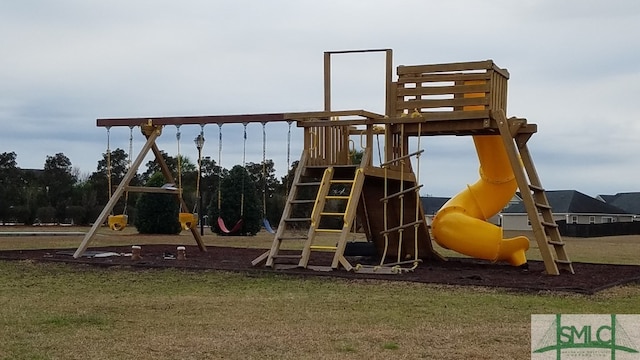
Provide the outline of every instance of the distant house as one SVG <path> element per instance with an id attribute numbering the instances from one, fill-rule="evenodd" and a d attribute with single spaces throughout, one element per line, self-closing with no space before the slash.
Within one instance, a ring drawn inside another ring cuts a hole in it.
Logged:
<path id="1" fill-rule="evenodd" d="M 634 215 L 616 206 L 574 190 L 558 190 L 556 191 L 546 191 L 546 195 L 550 205 L 556 221 L 560 221 L 564 220 L 568 224 L 596 224 L 618 222 L 632 222 L 634 219 Z M 504 230 L 530 230 L 531 228 L 529 220 L 523 202 L 521 201 L 516 203 L 512 203 L 503 210 L 501 214 L 501 224 Z"/>
<path id="2" fill-rule="evenodd" d="M 614 195 L 599 195 L 595 198 L 608 204 L 619 208 L 631 214 L 635 215 L 634 218 L 635 221 L 640 221 L 640 192 L 628 192 L 624 193 L 618 193 Z"/>
<path id="3" fill-rule="evenodd" d="M 433 218 L 437 212 L 450 198 L 444 197 L 421 197 L 421 200 L 426 219 L 427 219 L 427 225 L 431 225 Z M 500 216 L 501 215 L 497 214 L 489 219 L 488 220 L 489 222 L 500 226 Z M 512 200 L 510 200 L 509 204 L 517 203 L 521 201 L 520 197 L 514 196 Z"/>
<path id="4" fill-rule="evenodd" d="M 450 198 L 444 197 L 433 197 L 429 196 L 427 197 L 421 197 L 421 201 L 427 223 L 429 227 L 436 213 Z"/>
<path id="5" fill-rule="evenodd" d="M 24 169 L 20 168 L 21 174 L 24 176 L 22 177 L 27 177 L 40 178 L 44 174 L 44 170 L 42 169 Z"/>

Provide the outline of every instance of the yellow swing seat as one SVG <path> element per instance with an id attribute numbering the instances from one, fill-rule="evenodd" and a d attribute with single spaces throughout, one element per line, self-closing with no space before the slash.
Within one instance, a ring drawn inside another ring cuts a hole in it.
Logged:
<path id="1" fill-rule="evenodd" d="M 110 229 L 113 230 L 117 231 L 121 231 L 125 229 L 128 223 L 128 215 L 127 215 L 121 214 L 123 215 L 110 215 L 108 218 L 108 224 Z"/>
<path id="2" fill-rule="evenodd" d="M 197 214 L 181 212 L 180 214 L 179 212 L 179 220 L 183 230 L 188 230 L 196 227 L 198 223 L 198 218 Z"/>

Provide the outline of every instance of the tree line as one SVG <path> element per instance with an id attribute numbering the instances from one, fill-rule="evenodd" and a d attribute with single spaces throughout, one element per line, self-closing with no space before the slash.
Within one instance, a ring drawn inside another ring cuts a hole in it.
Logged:
<path id="1" fill-rule="evenodd" d="M 210 157 L 201 158 L 200 165 L 181 155 L 179 159 L 161 151 L 163 157 L 176 181 L 175 187 L 182 187 L 182 197 L 189 208 L 181 210 L 173 195 L 138 193 L 128 193 L 120 198 L 113 210 L 114 214 L 127 213 L 130 224 L 142 224 L 152 218 L 156 223 L 163 210 L 176 215 L 168 229 L 154 232 L 175 232 L 180 230 L 176 226 L 178 212 L 203 211 L 213 231 L 218 231 L 215 221 L 219 216 L 228 224 L 234 224 L 240 218 L 244 219 L 243 228 L 237 233 L 252 235 L 259 231 L 264 217 L 273 224 L 278 224 L 286 198 L 287 189 L 298 162 L 295 163 L 280 180 L 276 177 L 274 163 L 271 158 L 259 163 L 248 162 L 245 166 L 236 165 L 229 169 L 222 168 Z M 42 169 L 22 169 L 17 166 L 17 156 L 15 152 L 0 153 L 0 223 L 89 225 L 96 219 L 110 198 L 113 191 L 122 180 L 129 169 L 130 162 L 129 155 L 122 149 L 118 148 L 105 154 L 97 163 L 96 171 L 84 177 L 73 167 L 70 159 L 62 153 L 47 156 Z M 129 183 L 133 186 L 162 186 L 164 182 L 158 163 L 154 160 L 146 163 L 146 171 L 137 173 Z M 203 210 L 197 209 L 198 197 L 195 190 L 201 191 Z M 148 202 L 160 201 L 162 209 L 157 206 L 149 206 Z M 151 210 L 137 216 L 139 207 Z M 200 175 L 200 188 L 196 189 L 198 177 Z M 173 201 L 166 202 L 167 197 Z"/>

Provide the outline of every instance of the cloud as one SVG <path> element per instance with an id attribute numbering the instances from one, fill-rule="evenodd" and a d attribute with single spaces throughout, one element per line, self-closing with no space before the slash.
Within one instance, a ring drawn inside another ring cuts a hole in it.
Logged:
<path id="1" fill-rule="evenodd" d="M 106 130 L 95 127 L 96 118 L 257 113 L 318 110 L 323 108 L 323 51 L 371 48 L 394 48 L 394 66 L 493 59 L 511 72 L 508 114 L 523 117 L 538 125 L 539 131 L 530 141 L 530 147 L 546 188 L 575 188 L 590 193 L 632 191 L 637 177 L 635 154 L 640 150 L 636 137 L 640 131 L 635 107 L 640 89 L 640 41 L 637 36 L 640 19 L 640 2 L 629 0 L 597 1 L 507 0 L 427 2 L 418 0 L 382 1 L 218 1 L 190 0 L 179 2 L 165 0 L 90 2 L 75 0 L 48 1 L 28 0 L 0 3 L 0 34 L 0 49 L 0 125 L 0 152 L 16 151 L 20 167 L 41 167 L 47 155 L 63 152 L 84 172 L 92 172 L 106 147 Z M 380 53 L 333 56 L 332 108 L 363 108 L 376 112 L 383 112 L 384 57 Z M 424 139 L 425 152 L 421 169 L 425 193 L 448 196 L 477 179 L 477 161 L 470 138 L 436 137 Z M 267 157 L 274 159 L 280 176 L 285 173 L 287 124 L 269 124 Z M 223 164 L 228 168 L 242 159 L 242 125 L 224 125 Z M 250 124 L 246 161 L 262 161 L 261 126 Z M 196 155 L 192 140 L 200 130 L 198 126 L 184 127 L 181 149 L 194 160 Z M 217 159 L 217 125 L 206 126 L 206 154 Z M 176 152 L 175 128 L 167 127 L 159 145 L 169 153 Z M 128 147 L 128 129 L 112 129 L 113 146 Z M 301 130 L 295 127 L 290 156 L 295 161 L 301 152 Z M 136 133 L 135 145 L 140 147 L 143 139 Z"/>

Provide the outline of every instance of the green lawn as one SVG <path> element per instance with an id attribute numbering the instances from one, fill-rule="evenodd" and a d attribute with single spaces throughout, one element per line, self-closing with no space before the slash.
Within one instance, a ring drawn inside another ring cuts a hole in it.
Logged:
<path id="1" fill-rule="evenodd" d="M 475 287 L 456 287 L 397 282 L 357 281 L 324 278 L 301 278 L 282 275 L 251 275 L 210 271 L 150 270 L 134 270 L 127 268 L 102 268 L 49 263 L 0 261 L 0 359 L 472 359 L 524 359 L 530 356 L 530 315 L 540 313 L 640 313 L 640 285 L 617 287 L 592 296 L 543 292 L 531 294 Z M 613 251 L 592 251 L 593 243 L 578 243 L 569 255 L 596 261 L 601 257 L 609 259 Z M 3 247 L 29 246 L 71 241 L 52 238 L 47 239 L 0 238 Z M 633 240 L 621 239 L 627 251 L 635 246 Z M 222 241 L 209 234 L 204 240 L 209 243 Z M 126 243 L 131 235 L 124 234 L 116 240 Z M 182 235 L 177 241 L 192 242 L 191 237 Z M 256 238 L 257 247 L 267 241 Z M 112 241 L 101 237 L 97 242 L 101 243 Z"/>

